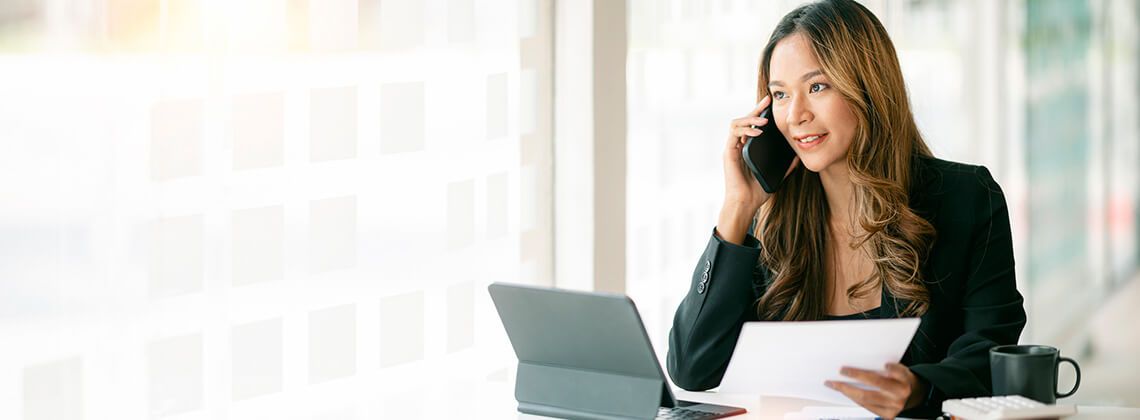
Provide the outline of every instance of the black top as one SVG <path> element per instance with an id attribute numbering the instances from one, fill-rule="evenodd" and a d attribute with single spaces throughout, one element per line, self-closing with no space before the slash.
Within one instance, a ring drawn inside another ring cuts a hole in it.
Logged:
<path id="1" fill-rule="evenodd" d="M 878 314 L 881 308 L 874 308 L 863 312 L 845 315 L 825 315 L 824 320 L 848 320 L 871 319 L 879 319 Z"/>
<path id="2" fill-rule="evenodd" d="M 936 238 L 921 271 L 930 296 L 930 306 L 901 361 L 932 387 L 924 404 L 899 415 L 910 417 L 938 416 L 943 399 L 990 396 L 991 384 L 988 350 L 995 345 L 1016 344 L 1026 321 L 1022 295 L 1016 290 L 1012 244 L 1007 205 L 1003 193 L 986 168 L 925 157 L 916 157 L 909 206 L 936 228 Z M 667 369 L 673 381 L 683 389 L 697 391 L 719 386 L 744 321 L 759 321 L 755 304 L 770 284 L 769 270 L 759 262 L 759 241 L 749 234 L 742 246 L 723 241 L 713 232 L 694 272 L 689 290 L 676 312 L 669 338 Z M 878 318 L 896 318 L 907 302 L 895 299 L 884 286 Z"/>

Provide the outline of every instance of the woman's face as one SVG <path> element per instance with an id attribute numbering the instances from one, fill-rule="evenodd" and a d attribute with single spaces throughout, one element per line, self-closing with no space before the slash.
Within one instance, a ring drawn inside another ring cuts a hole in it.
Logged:
<path id="1" fill-rule="evenodd" d="M 779 129 L 800 158 L 806 169 L 819 173 L 835 163 L 843 164 L 856 129 L 857 120 L 854 114 L 839 92 L 833 88 L 813 54 L 809 39 L 798 33 L 786 37 L 777 43 L 769 63 L 769 88 L 772 98 L 772 114 Z"/>

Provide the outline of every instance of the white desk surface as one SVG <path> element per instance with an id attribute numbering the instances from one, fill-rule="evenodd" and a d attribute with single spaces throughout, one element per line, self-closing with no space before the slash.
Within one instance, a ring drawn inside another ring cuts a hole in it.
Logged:
<path id="1" fill-rule="evenodd" d="M 747 397 L 736 395 L 725 395 L 714 392 L 691 392 L 674 388 L 675 397 L 682 400 L 705 402 L 746 408 L 749 412 L 731 419 L 770 419 L 783 420 L 786 414 L 800 411 L 803 407 L 814 406 L 827 406 L 832 404 L 791 398 L 761 397 Z M 539 419 L 546 418 L 517 412 L 517 404 L 514 398 L 514 379 L 507 381 L 490 381 L 476 393 L 479 403 L 475 418 L 502 418 Z M 1064 419 L 1069 420 L 1097 420 L 1101 419 L 1126 420 L 1131 419 L 1140 420 L 1140 408 L 1107 407 L 1099 406 L 1078 406 L 1078 414 Z"/>

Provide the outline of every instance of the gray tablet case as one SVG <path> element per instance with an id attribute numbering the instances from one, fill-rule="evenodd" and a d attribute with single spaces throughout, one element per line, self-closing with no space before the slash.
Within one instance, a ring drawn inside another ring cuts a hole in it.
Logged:
<path id="1" fill-rule="evenodd" d="M 488 289 L 519 361 L 515 393 L 521 412 L 554 417 L 600 419 L 655 418 L 659 407 L 683 407 L 727 414 L 745 411 L 738 408 L 676 400 L 667 383 L 633 301 L 623 295 L 573 291 L 494 282 Z"/>

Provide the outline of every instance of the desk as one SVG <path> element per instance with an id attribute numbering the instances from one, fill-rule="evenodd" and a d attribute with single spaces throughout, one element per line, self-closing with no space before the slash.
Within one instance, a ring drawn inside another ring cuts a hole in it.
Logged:
<path id="1" fill-rule="evenodd" d="M 730 419 L 766 419 L 783 420 L 785 414 L 796 412 L 807 406 L 825 406 L 833 404 L 790 398 L 766 397 L 749 397 L 737 395 L 726 395 L 713 392 L 691 392 L 674 388 L 675 396 L 679 399 L 742 407 L 747 409 L 749 413 Z M 517 412 L 517 404 L 514 399 L 514 384 L 513 380 L 502 382 L 488 382 L 486 387 L 482 387 L 480 394 L 482 408 L 480 414 L 489 414 L 489 418 L 543 419 L 547 418 Z M 1078 406 L 1078 414 L 1064 420 L 1140 420 L 1140 408 L 1105 407 L 1101 406 Z"/>

